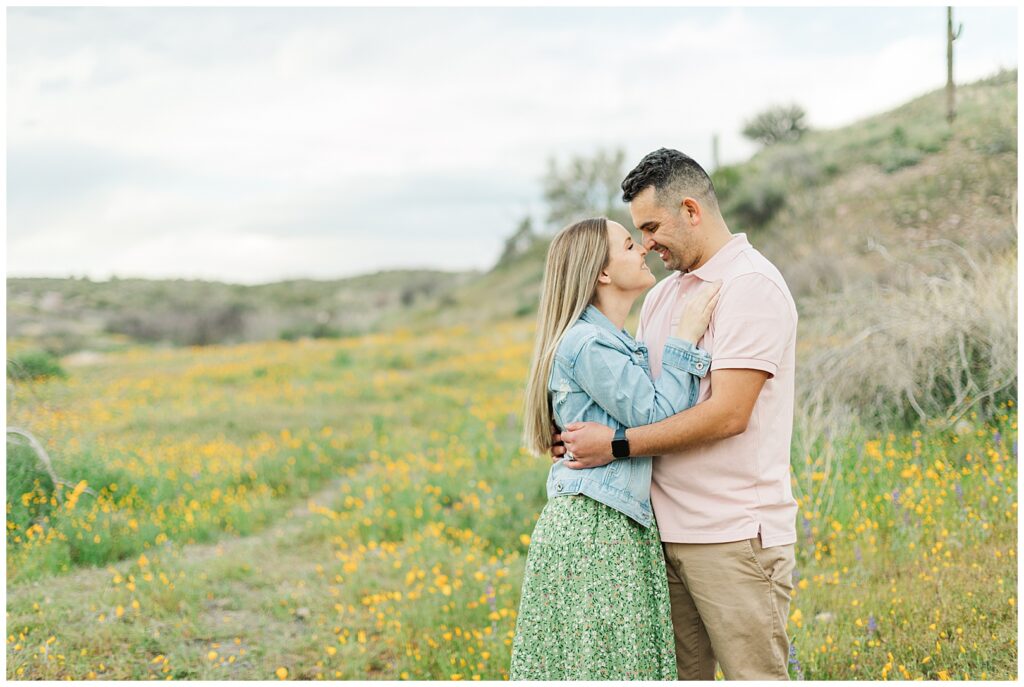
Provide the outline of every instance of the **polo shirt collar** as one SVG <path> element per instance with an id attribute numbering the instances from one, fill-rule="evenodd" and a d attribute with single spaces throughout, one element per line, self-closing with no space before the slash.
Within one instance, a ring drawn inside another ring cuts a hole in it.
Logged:
<path id="1" fill-rule="evenodd" d="M 745 233 L 734 234 L 727 244 L 723 246 L 701 267 L 689 273 L 706 282 L 715 281 L 722 278 L 726 267 L 731 261 L 750 246 Z"/>
<path id="2" fill-rule="evenodd" d="M 591 304 L 586 307 L 582 314 L 580 319 L 584 321 L 601 327 L 613 333 L 632 350 L 637 350 L 638 345 L 635 339 L 624 330 L 618 330 L 612 322 L 595 306 Z"/>

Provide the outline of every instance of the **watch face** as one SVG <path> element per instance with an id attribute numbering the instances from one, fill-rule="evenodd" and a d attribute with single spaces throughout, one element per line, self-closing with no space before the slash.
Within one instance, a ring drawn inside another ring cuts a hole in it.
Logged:
<path id="1" fill-rule="evenodd" d="M 622 439 L 620 440 L 614 440 L 612 443 L 612 453 L 613 457 L 627 457 L 629 454 L 629 445 L 628 440 Z"/>

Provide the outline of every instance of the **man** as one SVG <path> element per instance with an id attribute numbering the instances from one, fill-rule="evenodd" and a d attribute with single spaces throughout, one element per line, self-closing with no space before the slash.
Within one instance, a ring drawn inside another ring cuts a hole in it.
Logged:
<path id="1" fill-rule="evenodd" d="M 656 251 L 673 274 L 652 289 L 643 303 L 637 337 L 647 345 L 652 375 L 660 375 L 662 347 L 671 330 L 678 299 L 692 297 L 703 282 L 723 280 L 719 303 L 700 346 L 712 354 L 711 372 L 702 381 L 698 405 L 658 423 L 626 430 L 624 437 L 597 423 L 572 423 L 560 436 L 566 448 L 553 447 L 552 455 L 570 454 L 569 467 L 584 468 L 609 463 L 615 457 L 655 455 L 651 497 L 665 552 L 675 635 L 679 679 L 714 679 L 716 660 L 727 679 L 787 679 L 788 639 L 786 631 L 795 562 L 795 519 L 797 508 L 790 486 L 790 441 L 792 432 L 797 311 L 781 273 L 747 241 L 745 234 L 732 235 L 720 213 L 712 182 L 702 167 L 682 152 L 662 148 L 647 155 L 622 183 L 623 196 L 648 251 Z"/>

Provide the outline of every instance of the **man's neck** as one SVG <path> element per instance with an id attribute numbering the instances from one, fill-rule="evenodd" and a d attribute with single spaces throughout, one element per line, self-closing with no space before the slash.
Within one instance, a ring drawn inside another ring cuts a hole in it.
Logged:
<path id="1" fill-rule="evenodd" d="M 719 251 L 732 240 L 733 236 L 726 226 L 722 225 L 721 227 L 713 231 L 704 247 L 701 257 L 698 261 L 687 270 L 687 272 L 693 272 L 705 265 Z"/>

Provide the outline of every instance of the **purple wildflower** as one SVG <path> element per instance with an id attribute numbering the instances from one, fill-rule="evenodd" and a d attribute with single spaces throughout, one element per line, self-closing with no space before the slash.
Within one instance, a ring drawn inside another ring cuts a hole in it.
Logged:
<path id="1" fill-rule="evenodd" d="M 861 562 L 862 558 L 861 550 L 859 546 L 860 545 L 855 545 L 854 554 L 855 552 L 855 559 L 859 562 Z"/>
<path id="2" fill-rule="evenodd" d="M 804 679 L 802 667 L 797 657 L 795 644 L 791 642 L 789 649 L 789 658 L 788 662 L 793 668 L 798 680 L 802 680 Z"/>
<path id="3" fill-rule="evenodd" d="M 877 631 L 878 627 L 877 621 L 873 615 L 869 615 L 867 627 L 868 632 L 869 636 L 874 634 Z"/>
<path id="4" fill-rule="evenodd" d="M 1000 443 L 1002 438 L 1001 434 L 998 430 L 994 433 L 993 437 L 993 441 L 996 445 Z"/>
<path id="5" fill-rule="evenodd" d="M 899 502 L 900 496 L 900 492 L 898 488 L 894 488 L 892 492 L 892 500 L 894 505 L 899 505 L 900 501 Z"/>

